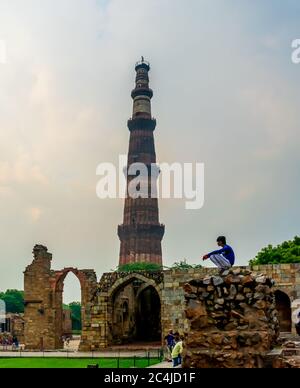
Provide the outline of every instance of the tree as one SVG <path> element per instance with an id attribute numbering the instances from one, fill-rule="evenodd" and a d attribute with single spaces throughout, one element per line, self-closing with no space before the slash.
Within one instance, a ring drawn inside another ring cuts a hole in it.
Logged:
<path id="1" fill-rule="evenodd" d="M 23 291 L 13 290 L 6 290 L 8 291 L 0 293 L 0 299 L 4 301 L 6 305 L 6 312 L 9 313 L 17 314 L 24 313 L 24 293 Z"/>
<path id="2" fill-rule="evenodd" d="M 157 264 L 153 263 L 133 263 L 124 265 L 117 268 L 117 272 L 138 272 L 142 271 L 147 272 L 158 272 L 163 270 L 164 268 L 169 269 L 186 271 L 190 269 L 198 269 L 203 267 L 200 265 L 192 265 L 187 263 L 187 260 L 183 260 L 173 264 L 171 267 L 163 267 Z"/>
<path id="3" fill-rule="evenodd" d="M 300 237 L 296 237 L 291 241 L 287 241 L 275 247 L 271 245 L 263 249 L 257 254 L 256 258 L 250 261 L 250 265 L 257 265 L 280 264 L 285 264 L 300 263 Z"/>
<path id="4" fill-rule="evenodd" d="M 72 330 L 77 331 L 83 330 L 82 329 L 82 324 L 81 317 L 82 319 L 81 312 L 81 303 L 79 302 L 72 302 L 74 303 L 70 303 L 69 306 L 68 306 L 71 311 L 72 325 Z"/>
<path id="5" fill-rule="evenodd" d="M 187 270 L 194 269 L 199 269 L 203 267 L 199 264 L 200 265 L 194 265 L 188 264 L 186 259 L 175 263 L 174 263 L 171 269 L 176 270 L 189 271 Z"/>
<path id="6" fill-rule="evenodd" d="M 159 265 L 154 263 L 142 263 L 136 262 L 138 263 L 133 263 L 120 266 L 117 268 L 117 272 L 142 272 L 140 271 L 149 272 L 157 272 L 162 270 L 163 269 L 162 266 Z"/>

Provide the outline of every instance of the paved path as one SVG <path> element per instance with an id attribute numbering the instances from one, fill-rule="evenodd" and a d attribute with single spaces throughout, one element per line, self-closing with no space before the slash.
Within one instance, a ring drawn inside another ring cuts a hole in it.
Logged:
<path id="1" fill-rule="evenodd" d="M 154 365 L 149 367 L 148 369 L 168 369 L 172 368 L 173 370 L 173 366 L 172 362 L 162 362 L 162 363 Z"/>
<path id="2" fill-rule="evenodd" d="M 80 342 L 80 337 L 76 336 L 69 343 L 69 345 L 65 345 L 65 349 L 60 351 L 30 352 L 25 352 L 23 347 L 21 344 L 21 350 L 15 351 L 12 350 L 11 346 L 7 348 L 0 346 L 0 358 L 6 358 L 25 357 L 31 358 L 35 357 L 38 358 L 42 357 L 57 358 L 116 358 L 120 357 L 124 358 L 133 357 L 148 357 L 148 352 L 151 358 L 160 358 L 160 348 L 158 343 L 147 343 L 149 344 L 140 343 L 124 346 L 115 346 L 110 348 L 105 351 L 97 352 L 79 352 L 78 349 Z"/>

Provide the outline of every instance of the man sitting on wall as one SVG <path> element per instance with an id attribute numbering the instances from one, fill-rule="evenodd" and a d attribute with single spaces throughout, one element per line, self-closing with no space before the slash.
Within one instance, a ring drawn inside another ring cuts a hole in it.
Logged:
<path id="1" fill-rule="evenodd" d="M 222 248 L 219 250 L 214 251 L 209 254 L 205 255 L 203 258 L 204 261 L 210 259 L 219 269 L 224 270 L 231 268 L 235 263 L 235 254 L 232 248 L 228 245 L 227 244 L 226 237 L 222 236 L 220 236 L 217 240 L 217 242 L 218 246 Z"/>

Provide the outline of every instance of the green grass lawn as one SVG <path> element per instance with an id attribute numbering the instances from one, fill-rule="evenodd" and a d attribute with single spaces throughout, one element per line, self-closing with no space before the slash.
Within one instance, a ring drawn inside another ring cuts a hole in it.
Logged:
<path id="1" fill-rule="evenodd" d="M 55 358 L 0 358 L 0 369 L 10 368 L 25 369 L 33 368 L 50 369 L 80 369 L 85 368 L 89 365 L 99 364 L 100 368 L 118 368 L 118 359 L 77 359 Z M 134 358 L 129 359 L 125 358 L 119 360 L 119 368 L 130 368 L 134 367 Z M 136 368 L 144 368 L 148 367 L 148 359 L 136 359 Z M 161 361 L 158 359 L 150 359 L 150 366 L 158 363 Z"/>

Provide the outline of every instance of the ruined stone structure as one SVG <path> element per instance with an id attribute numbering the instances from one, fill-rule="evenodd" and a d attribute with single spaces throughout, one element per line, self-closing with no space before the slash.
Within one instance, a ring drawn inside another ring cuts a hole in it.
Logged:
<path id="1" fill-rule="evenodd" d="M 124 216 L 123 225 L 119 226 L 118 233 L 121 242 L 120 253 L 120 265 L 138 262 L 147 262 L 162 265 L 162 251 L 161 244 L 164 234 L 164 226 L 159 223 L 159 216 L 157 195 L 151 195 L 157 193 L 157 179 L 159 175 L 159 170 L 156 166 L 156 157 L 154 139 L 153 133 L 156 127 L 156 120 L 152 118 L 151 105 L 151 100 L 153 96 L 153 92 L 149 87 L 149 77 L 150 65 L 143 60 L 136 65 L 136 88 L 132 91 L 133 105 L 133 116 L 128 122 L 128 127 L 130 131 L 130 143 L 129 147 L 127 173 L 127 197 L 125 201 Z M 140 196 L 134 199 L 130 191 L 130 185 L 138 176 L 143 177 L 144 184 L 139 188 Z M 138 164 L 142 164 L 147 167 L 146 171 L 147 177 L 140 169 Z M 128 173 L 133 168 L 134 172 Z"/>
<path id="2" fill-rule="evenodd" d="M 185 285 L 193 280 L 202 279 L 206 276 L 218 275 L 218 271 L 213 269 L 195 269 L 187 271 L 175 271 L 124 273 L 117 272 L 104 274 L 98 284 L 93 270 L 87 270 L 65 269 L 61 271 L 51 271 L 51 264 L 52 255 L 43 246 L 36 246 L 34 250 L 34 262 L 25 270 L 25 343 L 27 349 L 38 349 L 43 348 L 47 350 L 62 348 L 61 336 L 62 332 L 62 303 L 63 281 L 69 272 L 73 272 L 80 280 L 82 292 L 82 322 L 83 328 L 80 347 L 81 351 L 101 350 L 111 346 L 137 342 L 156 341 L 163 343 L 163 339 L 170 329 L 184 333 L 190 331 L 190 323 L 185 314 Z M 292 314 L 300 305 L 300 263 L 290 265 L 275 265 L 255 267 L 242 267 L 243 271 L 253 271 L 258 274 L 263 274 L 275 280 L 273 290 L 279 315 L 279 321 L 282 331 L 295 331 L 292 321 Z"/>
<path id="3" fill-rule="evenodd" d="M 82 297 L 82 314 L 83 336 L 85 332 L 89 327 L 88 322 L 92 304 L 91 301 L 97 287 L 97 281 L 95 272 L 91 270 L 78 270 L 73 268 L 69 268 L 59 271 L 52 271 L 51 266 L 52 256 L 44 246 L 36 245 L 33 251 L 34 259 L 31 265 L 26 268 L 24 275 L 25 307 L 25 344 L 27 349 L 35 350 L 46 349 L 44 350 L 63 349 L 63 343 L 62 339 L 63 333 L 63 287 L 66 276 L 71 272 L 79 279 L 81 287 Z"/>
<path id="4" fill-rule="evenodd" d="M 86 337 L 83 341 L 86 345 L 86 349 L 100 350 L 113 345 L 125 344 L 142 341 L 143 342 L 156 341 L 161 344 L 162 336 L 162 315 L 164 314 L 163 297 L 164 276 L 162 272 L 116 273 L 106 273 L 101 278 L 94 300 L 94 307 L 91 312 L 91 328 Z"/>
<path id="5" fill-rule="evenodd" d="M 82 341 L 86 350 L 107 348 L 113 345 L 125 344 L 146 340 L 138 335 L 140 327 L 142 328 L 147 338 L 155 340 L 147 327 L 152 326 L 159 327 L 157 332 L 161 334 L 161 342 L 170 329 L 184 333 L 189 331 L 190 325 L 185 313 L 185 285 L 192 280 L 200 279 L 208 275 L 216 275 L 219 271 L 207 268 L 185 271 L 166 271 L 155 273 L 109 273 L 102 276 L 93 301 L 94 305 L 90 315 L 90 330 L 86 330 L 86 336 Z M 300 265 L 289 265 L 263 266 L 253 268 L 254 272 L 263 274 L 275 280 L 273 288 L 276 300 L 276 305 L 279 310 L 279 321 L 281 325 L 281 331 L 294 331 L 291 312 L 297 305 L 293 309 L 291 302 L 300 299 Z M 153 304 L 148 304 L 149 308 L 147 316 L 152 325 L 147 325 L 139 320 L 139 309 L 141 305 L 140 297 L 144 290 L 151 291 Z M 160 316 L 160 328 L 158 323 L 154 318 Z M 244 267 L 244 271 L 251 271 L 251 267 Z M 161 310 L 157 313 L 159 304 Z M 158 303 L 157 295 L 161 301 Z M 284 296 L 284 304 L 282 301 Z"/>
<path id="6" fill-rule="evenodd" d="M 277 343 L 280 332 L 275 300 L 275 295 L 272 289 L 275 281 L 263 275 L 256 275 L 248 270 L 236 269 L 224 272 L 222 276 L 208 276 L 192 281 L 185 286 L 187 304 L 186 315 L 190 323 L 190 328 L 185 343 L 184 367 L 191 368 L 265 368 L 267 355 Z"/>
<path id="7" fill-rule="evenodd" d="M 0 334 L 5 333 L 9 334 L 13 337 L 17 337 L 19 343 L 23 344 L 24 342 L 24 329 L 25 325 L 24 316 L 23 314 L 14 314 L 8 313 L 10 314 L 6 314 L 5 321 L 5 323 L 0 323 Z"/>

